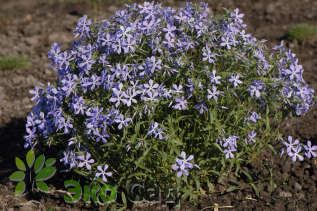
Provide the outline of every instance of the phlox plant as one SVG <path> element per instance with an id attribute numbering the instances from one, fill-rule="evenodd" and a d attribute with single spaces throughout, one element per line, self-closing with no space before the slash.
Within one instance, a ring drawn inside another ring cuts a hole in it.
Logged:
<path id="1" fill-rule="evenodd" d="M 313 89 L 306 84 L 302 76 L 303 69 L 295 55 L 285 47 L 284 43 L 271 49 L 266 48 L 264 39 L 260 41 L 246 32 L 246 26 L 238 9 L 225 11 L 224 15 L 214 16 L 206 3 L 193 4 L 187 2 L 184 8 L 176 9 L 152 2 L 143 3 L 127 5 L 108 20 L 94 22 L 86 16 L 80 18 L 74 31 L 75 40 L 70 49 L 62 49 L 61 44 L 54 43 L 48 55 L 58 72 L 58 77 L 55 84 L 35 88 L 31 93 L 36 104 L 27 116 L 25 146 L 34 148 L 44 146 L 54 147 L 59 150 L 58 156 L 68 170 L 77 173 L 90 180 L 115 185 L 123 190 L 130 184 L 136 183 L 157 186 L 163 189 L 177 184 L 182 198 L 196 201 L 204 191 L 211 191 L 216 179 L 231 172 L 237 176 L 241 175 L 242 169 L 262 152 L 263 148 L 268 146 L 275 150 L 269 143 L 282 138 L 278 127 L 288 115 L 304 115 L 316 102 Z M 306 153 L 308 159 L 314 155 L 315 146 L 296 143 L 298 148 L 289 146 L 290 144 L 283 140 L 288 154 L 295 161 Z"/>

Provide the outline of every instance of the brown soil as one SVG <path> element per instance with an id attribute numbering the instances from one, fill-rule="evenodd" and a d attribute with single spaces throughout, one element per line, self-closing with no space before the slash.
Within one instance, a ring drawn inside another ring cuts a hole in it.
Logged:
<path id="1" fill-rule="evenodd" d="M 26 153 L 23 147 L 23 137 L 25 130 L 25 116 L 31 110 L 32 104 L 28 91 L 40 83 L 44 83 L 55 80 L 56 73 L 49 65 L 47 53 L 53 42 L 63 43 L 67 47 L 72 40 L 72 31 L 79 17 L 86 14 L 91 18 L 98 20 L 111 16 L 122 5 L 106 2 L 112 2 L 105 0 L 96 7 L 88 1 L 76 0 L 10 0 L 0 0 L 0 56 L 12 56 L 23 55 L 31 61 L 31 68 L 0 71 L 0 198 L 0 210 L 46 210 L 55 208 L 50 210 L 92 210 L 83 204 L 66 204 L 61 195 L 31 194 L 15 197 L 13 193 L 15 183 L 9 182 L 8 177 L 15 169 L 14 156 L 23 157 Z M 216 192 L 204 195 L 199 204 L 195 206 L 185 203 L 181 203 L 181 210 L 216 210 L 217 205 L 220 210 L 317 210 L 317 159 L 307 160 L 303 162 L 292 164 L 291 160 L 284 157 L 280 158 L 267 149 L 261 157 L 262 167 L 258 161 L 247 167 L 254 178 L 262 181 L 257 183 L 258 194 L 243 180 L 238 181 L 233 178 L 225 178 L 214 182 Z M 269 46 L 277 44 L 291 26 L 298 23 L 306 23 L 317 24 L 317 0 L 245 0 L 241 1 L 229 0 L 209 0 L 210 8 L 216 12 L 221 12 L 222 8 L 239 8 L 245 15 L 244 19 L 248 26 L 248 31 L 253 34 L 259 39 L 266 39 Z M 317 41 L 307 41 L 303 43 L 294 41 L 287 43 L 299 59 L 300 64 L 304 66 L 304 79 L 317 91 Z M 306 116 L 296 119 L 287 119 L 282 128 L 282 134 L 295 136 L 303 141 L 309 139 L 317 146 L 317 108 L 315 107 Z M 142 204 L 133 208 L 133 210 L 168 210 L 168 207 L 158 204 L 154 205 Z M 59 174 L 58 178 L 50 181 L 57 188 L 63 188 L 62 179 L 72 175 Z M 233 184 L 239 185 L 245 188 L 221 195 L 222 190 Z M 170 0 L 165 3 L 175 7 L 184 5 L 184 1 L 178 0 Z M 274 168 L 272 178 L 275 184 L 270 185 L 270 167 Z"/>

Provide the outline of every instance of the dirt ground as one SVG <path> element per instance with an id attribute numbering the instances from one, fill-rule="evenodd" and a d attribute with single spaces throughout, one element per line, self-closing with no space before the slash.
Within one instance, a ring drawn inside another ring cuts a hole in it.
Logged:
<path id="1" fill-rule="evenodd" d="M 110 17 L 121 6 L 119 1 L 104 1 L 95 7 L 90 1 L 76 0 L 0 0 L 0 56 L 13 56 L 22 55 L 30 60 L 32 67 L 5 71 L 0 71 L 0 209 L 7 210 L 25 210 L 61 210 L 91 210 L 82 204 L 69 205 L 64 202 L 62 196 L 54 195 L 28 194 L 16 198 L 13 194 L 15 183 L 9 182 L 8 177 L 15 169 L 14 159 L 17 155 L 21 157 L 26 154 L 23 148 L 23 137 L 25 130 L 25 116 L 31 109 L 32 105 L 28 91 L 38 84 L 56 80 L 56 72 L 51 67 L 46 55 L 53 42 L 64 43 L 67 47 L 73 39 L 72 32 L 79 17 L 86 14 L 93 19 L 98 20 Z M 317 159 L 309 160 L 299 163 L 292 164 L 290 159 L 280 158 L 267 150 L 260 159 L 268 167 L 261 168 L 255 163 L 247 167 L 257 178 L 264 180 L 257 184 L 259 196 L 249 187 L 225 194 L 220 194 L 223 189 L 231 184 L 243 185 L 245 181 L 238 181 L 233 178 L 215 181 L 215 193 L 204 196 L 199 205 L 195 207 L 185 203 L 181 205 L 181 210 L 216 210 L 214 206 L 218 204 L 220 210 L 317 210 Z M 244 20 L 248 26 L 248 31 L 260 39 L 268 40 L 267 45 L 271 47 L 277 44 L 291 26 L 298 23 L 308 23 L 317 25 L 317 0 L 208 0 L 209 6 L 215 12 L 221 12 L 223 7 L 228 8 L 239 8 L 241 12 L 245 14 Z M 304 80 L 317 91 L 317 41 L 307 41 L 303 43 L 292 41 L 287 44 L 297 56 L 304 69 Z M 286 120 L 282 128 L 282 132 L 285 136 L 292 135 L 303 141 L 310 139 L 313 145 L 317 145 L 317 108 L 315 107 L 304 117 Z M 159 204 L 148 207 L 144 204 L 132 210 L 168 210 L 168 208 Z M 165 4 L 175 7 L 185 5 L 183 0 L 168 0 Z M 274 190 L 271 190 L 269 182 L 270 174 L 268 168 L 273 167 Z M 53 180 L 55 187 L 64 187 L 60 184 L 61 178 L 67 178 L 67 175 L 60 175 L 57 181 Z"/>

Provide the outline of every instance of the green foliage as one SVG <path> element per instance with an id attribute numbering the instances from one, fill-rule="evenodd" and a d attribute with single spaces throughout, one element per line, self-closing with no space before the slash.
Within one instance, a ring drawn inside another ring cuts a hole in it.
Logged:
<path id="1" fill-rule="evenodd" d="M 26 69 L 30 67 L 30 63 L 28 59 L 22 56 L 8 57 L 10 56 L 0 56 L 0 70 L 4 70 L 21 69 Z"/>
<path id="2" fill-rule="evenodd" d="M 286 34 L 286 38 L 290 40 L 306 41 L 309 40 L 316 40 L 317 38 L 317 26 L 305 23 L 299 23 L 301 24 L 292 25 Z"/>

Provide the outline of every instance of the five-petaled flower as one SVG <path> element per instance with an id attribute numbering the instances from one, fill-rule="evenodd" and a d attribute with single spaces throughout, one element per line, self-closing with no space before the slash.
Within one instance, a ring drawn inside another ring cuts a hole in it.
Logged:
<path id="1" fill-rule="evenodd" d="M 89 152 L 87 152 L 85 157 L 84 155 L 78 156 L 78 159 L 82 161 L 82 163 L 81 161 L 78 165 L 78 167 L 82 168 L 80 167 L 87 166 L 85 167 L 89 170 L 91 170 L 91 168 L 90 164 L 93 163 L 94 163 L 94 159 L 89 159 L 91 156 Z"/>
<path id="2" fill-rule="evenodd" d="M 317 154 L 313 151 L 317 151 L 317 147 L 316 145 L 312 146 L 311 143 L 311 142 L 309 139 L 307 142 L 307 145 L 304 145 L 304 148 L 306 152 L 305 151 L 305 156 L 310 159 L 311 157 L 315 157 L 313 158 L 317 157 Z"/>
<path id="3" fill-rule="evenodd" d="M 187 169 L 192 169 L 193 167 L 194 166 L 199 169 L 200 169 L 198 165 L 193 165 L 191 162 L 195 156 L 191 155 L 187 158 L 186 159 L 186 154 L 183 150 L 181 153 L 181 156 L 183 159 L 176 158 L 176 163 L 172 165 L 172 169 L 176 171 L 178 170 L 177 175 L 177 177 L 181 177 L 183 173 L 187 176 L 189 175 L 189 173 Z"/>
<path id="4" fill-rule="evenodd" d="M 97 172 L 95 176 L 98 177 L 102 176 L 102 180 L 105 182 L 107 182 L 107 180 L 106 176 L 109 177 L 113 176 L 112 175 L 112 172 L 106 172 L 106 170 L 107 170 L 109 166 L 106 164 L 105 164 L 103 168 L 99 165 L 98 167 L 97 165 L 97 170 L 98 168 L 99 172 Z"/>

